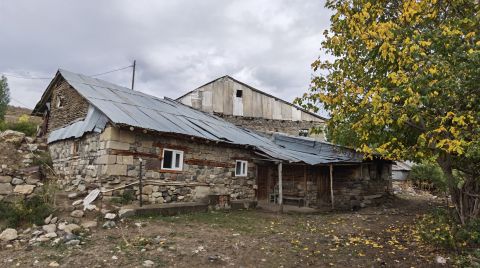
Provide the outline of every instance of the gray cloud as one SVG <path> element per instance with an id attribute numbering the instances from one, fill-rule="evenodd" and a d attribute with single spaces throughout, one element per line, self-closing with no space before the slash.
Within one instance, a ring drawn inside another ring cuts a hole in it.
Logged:
<path id="1" fill-rule="evenodd" d="M 323 30 L 328 27 L 330 14 L 323 6 L 323 1 L 287 0 L 271 1 L 265 0 L 207 1 L 118 1 L 95 1 L 91 0 L 77 1 L 58 0 L 54 1 L 0 0 L 0 73 L 7 73 L 38 77 L 52 77 L 59 67 L 89 75 L 129 65 L 133 59 L 137 59 L 136 89 L 157 96 L 176 97 L 222 75 L 228 74 L 255 87 L 290 101 L 307 90 L 311 75 L 310 65 L 320 53 L 319 49 Z M 24 80 L 10 77 L 9 82 L 13 99 L 12 104 L 33 107 L 48 84 L 50 80 Z M 128 69 L 98 77 L 118 84 L 129 86 L 132 72 Z"/>

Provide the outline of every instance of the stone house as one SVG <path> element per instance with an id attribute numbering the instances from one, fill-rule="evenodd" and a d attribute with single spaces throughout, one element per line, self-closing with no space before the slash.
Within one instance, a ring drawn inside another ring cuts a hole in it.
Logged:
<path id="1" fill-rule="evenodd" d="M 212 113 L 233 124 L 260 132 L 269 134 L 276 133 L 282 133 L 293 136 L 309 136 L 321 140 L 325 139 L 322 134 L 312 134 L 310 130 L 315 127 L 319 128 L 323 127 L 326 119 L 319 115 L 308 111 L 300 107 L 253 87 L 230 76 L 226 75 L 205 84 L 181 96 L 177 100 L 184 104 L 205 112 Z"/>
<path id="2" fill-rule="evenodd" d="M 46 136 L 55 171 L 59 177 L 59 183 L 68 191 L 86 192 L 99 187 L 104 197 L 122 195 L 127 192 L 150 203 L 193 202 L 207 200 L 212 196 L 224 196 L 231 200 L 289 202 L 312 206 L 334 203 L 336 207 L 348 207 L 368 202 L 369 198 L 384 194 L 390 190 L 390 163 L 382 160 L 363 160 L 363 156 L 345 148 L 307 138 L 292 137 L 284 135 L 264 136 L 250 130 L 236 126 L 214 115 L 194 109 L 171 99 L 161 99 L 101 80 L 59 69 L 32 113 L 44 117 L 42 133 Z"/>

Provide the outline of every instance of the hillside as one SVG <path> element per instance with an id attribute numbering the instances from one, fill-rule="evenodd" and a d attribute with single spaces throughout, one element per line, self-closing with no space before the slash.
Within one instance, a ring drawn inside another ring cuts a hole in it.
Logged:
<path id="1" fill-rule="evenodd" d="M 32 111 L 30 109 L 22 107 L 18 107 L 9 105 L 7 111 L 5 118 L 6 121 L 11 122 L 17 122 L 19 117 L 25 114 L 30 116 L 30 119 L 33 123 L 39 124 L 42 122 L 42 118 L 35 116 L 31 116 L 30 115 Z"/>

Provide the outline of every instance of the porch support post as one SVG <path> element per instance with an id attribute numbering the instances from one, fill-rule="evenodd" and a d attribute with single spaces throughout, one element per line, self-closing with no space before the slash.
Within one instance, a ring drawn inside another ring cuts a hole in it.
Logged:
<path id="1" fill-rule="evenodd" d="M 280 213 L 283 213 L 283 194 L 282 177 L 282 162 L 279 162 L 278 167 L 278 186 L 279 194 L 278 198 L 279 210 Z"/>
<path id="2" fill-rule="evenodd" d="M 334 201 L 333 184 L 333 164 L 330 164 L 329 168 L 330 172 L 330 188 L 331 200 L 331 204 L 333 210 L 334 208 Z"/>

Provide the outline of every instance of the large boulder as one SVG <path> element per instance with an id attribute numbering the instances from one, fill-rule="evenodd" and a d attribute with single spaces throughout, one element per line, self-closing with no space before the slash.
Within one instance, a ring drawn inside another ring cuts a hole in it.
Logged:
<path id="1" fill-rule="evenodd" d="M 21 144 L 25 137 L 25 134 L 21 132 L 11 130 L 7 130 L 5 131 L 0 133 L 0 141 L 6 142 L 9 143 L 17 144 L 17 145 Z"/>
<path id="2" fill-rule="evenodd" d="M 0 240 L 5 241 L 10 241 L 15 240 L 18 236 L 17 231 L 15 229 L 7 228 L 0 234 Z"/>

